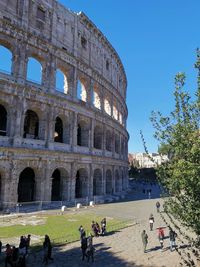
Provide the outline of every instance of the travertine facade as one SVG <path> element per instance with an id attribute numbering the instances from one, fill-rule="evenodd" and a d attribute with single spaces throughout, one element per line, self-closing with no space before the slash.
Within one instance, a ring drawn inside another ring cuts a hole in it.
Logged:
<path id="1" fill-rule="evenodd" d="M 76 14 L 68 10 L 54 0 L 0 0 L 0 45 L 11 53 L 10 71 L 6 72 L 0 69 L 0 199 L 2 203 L 12 202 L 49 201 L 53 200 L 72 201 L 87 197 L 92 200 L 94 196 L 105 197 L 111 194 L 121 194 L 127 190 L 128 169 L 127 146 L 129 136 L 126 130 L 127 110 L 125 101 L 126 97 L 126 76 L 119 57 L 114 49 L 105 37 L 88 18 L 85 14 L 81 13 Z M 34 59 L 40 65 L 42 70 L 40 80 L 36 82 L 31 81 L 28 76 L 31 71 L 29 64 Z M 57 88 L 57 72 L 62 74 L 64 86 Z M 78 87 L 81 91 L 78 97 Z"/>

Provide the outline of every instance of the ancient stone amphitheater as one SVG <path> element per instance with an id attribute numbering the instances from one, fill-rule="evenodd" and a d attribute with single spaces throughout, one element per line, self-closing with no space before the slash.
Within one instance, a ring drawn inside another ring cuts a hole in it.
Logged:
<path id="1" fill-rule="evenodd" d="M 127 109 L 125 101 L 127 84 L 125 72 L 118 54 L 103 34 L 84 13 L 74 13 L 67 9 L 55 0 L 0 0 L 0 200 L 3 205 L 10 203 L 41 201 L 61 201 L 68 202 L 89 200 L 105 200 L 110 197 L 123 195 L 127 189 L 128 174 L 127 145 L 129 136 L 126 129 Z"/>

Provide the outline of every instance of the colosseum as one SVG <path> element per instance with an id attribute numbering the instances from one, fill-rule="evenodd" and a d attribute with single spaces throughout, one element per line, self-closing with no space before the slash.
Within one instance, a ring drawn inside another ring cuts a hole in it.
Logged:
<path id="1" fill-rule="evenodd" d="M 126 99 L 126 90 L 127 84 L 126 75 L 121 61 L 116 51 L 102 33 L 84 13 L 75 13 L 67 9 L 55 0 L 0 0 L 0 201 L 2 206 L 24 202 L 38 202 L 62 201 L 67 204 L 77 201 L 104 201 L 108 199 L 124 195 L 128 187 L 128 162 L 127 155 L 129 134 L 126 129 L 127 112 Z"/>

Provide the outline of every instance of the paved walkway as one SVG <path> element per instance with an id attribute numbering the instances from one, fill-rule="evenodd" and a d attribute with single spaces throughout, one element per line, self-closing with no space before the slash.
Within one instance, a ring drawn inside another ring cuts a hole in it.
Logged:
<path id="1" fill-rule="evenodd" d="M 148 195 L 143 194 L 143 185 L 133 187 L 133 192 L 122 202 L 108 204 L 99 206 L 92 209 L 82 210 L 83 213 L 92 212 L 102 215 L 102 217 L 116 217 L 131 220 L 137 224 L 114 233 L 111 233 L 104 237 L 94 238 L 95 252 L 95 262 L 93 263 L 82 262 L 81 259 L 80 242 L 77 242 L 59 247 L 53 248 L 53 252 L 54 262 L 48 264 L 49 267 L 85 267 L 89 266 L 98 267 L 133 267 L 178 267 L 180 260 L 179 256 L 175 251 L 170 253 L 168 238 L 164 242 L 164 252 L 160 248 L 157 236 L 157 232 L 155 228 L 159 226 L 164 226 L 159 214 L 156 213 L 155 204 L 160 190 L 156 187 L 152 187 L 152 197 L 155 199 L 148 199 Z M 29 257 L 27 267 L 36 267 L 45 266 L 41 264 L 42 258 L 42 252 Z M 148 253 L 143 253 L 143 249 L 141 239 L 141 233 L 144 228 L 149 236 Z M 154 230 L 149 232 L 149 227 L 148 220 L 150 213 L 154 213 L 155 221 Z"/>

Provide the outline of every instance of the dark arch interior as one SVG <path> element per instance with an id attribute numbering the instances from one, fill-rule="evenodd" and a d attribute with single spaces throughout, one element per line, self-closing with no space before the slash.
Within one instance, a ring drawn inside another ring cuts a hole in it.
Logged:
<path id="1" fill-rule="evenodd" d="M 52 178 L 52 191 L 51 200 L 54 201 L 60 201 L 61 199 L 61 175 L 59 170 L 57 169 L 53 172 L 52 176 L 53 180 Z"/>
<path id="2" fill-rule="evenodd" d="M 81 146 L 81 128 L 80 124 L 78 124 L 77 131 L 77 145 L 80 146 Z"/>
<path id="3" fill-rule="evenodd" d="M 62 120 L 58 117 L 56 118 L 55 129 L 54 138 L 54 142 L 58 142 L 63 143 L 63 124 Z"/>
<path id="4" fill-rule="evenodd" d="M 0 105 L 0 135 L 2 136 L 6 136 L 7 118 L 7 112 L 5 108 L 3 107 L 5 106 Z"/>
<path id="5" fill-rule="evenodd" d="M 103 148 L 102 147 L 102 135 L 101 128 L 99 127 L 95 127 L 94 132 L 94 148 L 99 149 Z"/>
<path id="6" fill-rule="evenodd" d="M 81 188 L 81 184 L 80 173 L 78 170 L 76 176 L 75 192 L 75 198 L 81 198 L 82 197 Z"/>
<path id="7" fill-rule="evenodd" d="M 18 189 L 18 202 L 29 202 L 34 201 L 35 189 L 35 176 L 34 171 L 30 168 L 25 168 L 21 173 L 19 178 Z"/>
<path id="8" fill-rule="evenodd" d="M 23 137 L 26 138 L 38 138 L 39 128 L 39 119 L 37 115 L 34 111 L 30 110 L 27 110 L 26 113 L 24 123 L 24 133 Z"/>

